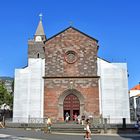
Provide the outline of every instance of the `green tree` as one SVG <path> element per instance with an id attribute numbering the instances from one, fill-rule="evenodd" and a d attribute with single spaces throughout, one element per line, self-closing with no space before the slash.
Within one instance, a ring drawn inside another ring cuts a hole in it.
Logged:
<path id="1" fill-rule="evenodd" d="M 13 97 L 7 90 L 4 86 L 2 82 L 0 84 L 0 105 L 4 104 L 5 103 L 10 106 L 11 110 L 12 109 L 13 103 Z"/>

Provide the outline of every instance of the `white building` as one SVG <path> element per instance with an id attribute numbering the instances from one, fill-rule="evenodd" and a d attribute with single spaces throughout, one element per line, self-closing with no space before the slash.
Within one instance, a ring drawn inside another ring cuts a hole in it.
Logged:
<path id="1" fill-rule="evenodd" d="M 131 120 L 137 120 L 138 117 L 140 117 L 140 105 L 139 101 L 140 91 L 140 84 L 139 84 L 135 86 L 129 90 L 129 94 L 130 104 L 130 112 Z"/>

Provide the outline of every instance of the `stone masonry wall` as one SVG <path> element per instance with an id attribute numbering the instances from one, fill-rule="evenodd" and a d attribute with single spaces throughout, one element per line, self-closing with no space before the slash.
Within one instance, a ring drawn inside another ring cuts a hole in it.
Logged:
<path id="1" fill-rule="evenodd" d="M 74 89 L 78 91 L 83 98 L 84 99 L 83 104 L 84 105 L 83 110 L 91 114 L 98 115 L 99 115 L 99 100 L 98 81 L 99 77 L 97 75 L 97 53 L 98 49 L 97 44 L 98 46 L 97 41 L 90 37 L 89 37 L 82 33 L 72 28 L 68 28 L 68 29 L 55 36 L 48 40 L 45 44 L 45 75 L 44 80 L 45 84 L 44 93 L 44 116 L 50 116 L 55 119 L 59 119 L 60 115 L 59 114 L 61 113 L 63 117 L 63 107 L 60 107 L 59 102 L 58 102 L 61 96 L 61 95 L 65 93 L 63 92 L 69 89 Z"/>
<path id="2" fill-rule="evenodd" d="M 46 62 L 45 71 L 45 75 L 50 77 L 65 76 L 96 76 L 97 74 L 97 42 L 90 38 L 78 32 L 71 28 L 69 28 L 69 29 L 58 35 L 52 39 L 48 40 L 45 45 L 45 52 Z M 66 56 L 67 51 L 73 50 L 76 54 L 75 56 L 76 58 L 76 62 L 71 64 L 66 61 L 67 54 Z"/>
<path id="3" fill-rule="evenodd" d="M 38 58 L 38 54 L 39 54 L 39 58 L 45 58 L 45 53 L 43 47 L 44 47 L 44 43 L 42 42 L 36 42 L 33 40 L 29 40 L 28 43 L 28 58 Z"/>
<path id="4" fill-rule="evenodd" d="M 99 114 L 99 102 L 98 85 L 98 78 L 87 78 L 77 79 L 73 79 L 65 78 L 67 79 L 59 78 L 57 79 L 45 79 L 45 94 L 44 92 L 45 97 L 44 110 L 44 115 L 46 116 L 50 116 L 53 118 L 58 119 L 59 109 L 59 96 L 64 93 L 67 89 L 75 89 L 81 93 L 81 94 L 84 98 L 84 111 L 85 111 L 96 116 L 100 115 Z M 71 82 L 73 82 L 73 83 L 71 86 Z"/>

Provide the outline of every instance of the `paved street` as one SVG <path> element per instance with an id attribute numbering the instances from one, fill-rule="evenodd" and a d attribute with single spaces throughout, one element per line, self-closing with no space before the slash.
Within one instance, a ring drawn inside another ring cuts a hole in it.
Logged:
<path id="1" fill-rule="evenodd" d="M 33 131 L 29 130 L 27 131 L 19 129 L 14 129 L 7 128 L 3 129 L 0 129 L 0 139 L 3 140 L 35 140 L 36 139 L 45 140 L 43 139 L 48 140 L 80 140 L 84 139 L 83 135 L 70 135 L 54 134 L 44 134 L 43 132 L 39 131 Z M 92 140 L 140 140 L 140 134 L 136 135 L 132 135 L 130 134 L 128 135 L 121 135 L 123 136 L 115 135 L 110 135 L 112 136 L 106 135 L 92 135 Z"/>

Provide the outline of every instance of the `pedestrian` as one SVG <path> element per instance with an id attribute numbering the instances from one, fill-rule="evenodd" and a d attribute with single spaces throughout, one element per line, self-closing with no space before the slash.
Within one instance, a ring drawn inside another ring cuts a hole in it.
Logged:
<path id="1" fill-rule="evenodd" d="M 140 132 L 140 121 L 138 119 L 135 124 L 135 128 L 139 131 L 137 132 Z"/>
<path id="2" fill-rule="evenodd" d="M 0 122 L 0 128 L 4 128 L 4 124 L 3 126 L 2 122 Z"/>
<path id="3" fill-rule="evenodd" d="M 85 122 L 85 114 L 83 113 L 81 117 L 82 123 L 83 126 Z"/>
<path id="4" fill-rule="evenodd" d="M 77 120 L 78 120 L 78 124 L 82 123 L 81 122 L 81 117 L 82 116 L 78 115 Z"/>
<path id="5" fill-rule="evenodd" d="M 74 121 L 77 122 L 77 114 L 76 112 L 73 116 Z"/>
<path id="6" fill-rule="evenodd" d="M 50 117 L 48 117 L 47 121 L 47 125 L 48 133 L 51 133 L 51 130 L 52 122 Z"/>
<path id="7" fill-rule="evenodd" d="M 139 121 L 137 120 L 135 124 L 135 128 L 138 129 L 139 127 Z"/>
<path id="8" fill-rule="evenodd" d="M 85 131 L 86 130 L 85 138 L 86 140 L 90 140 L 91 138 L 91 136 L 90 123 L 88 118 L 86 121 Z"/>
<path id="9" fill-rule="evenodd" d="M 69 121 L 69 117 L 70 117 L 68 112 L 66 112 L 65 117 L 65 122 L 68 122 Z"/>
<path id="10" fill-rule="evenodd" d="M 4 117 L 1 111 L 0 113 L 0 128 L 4 128 Z"/>

